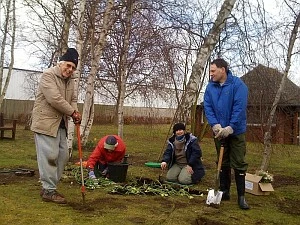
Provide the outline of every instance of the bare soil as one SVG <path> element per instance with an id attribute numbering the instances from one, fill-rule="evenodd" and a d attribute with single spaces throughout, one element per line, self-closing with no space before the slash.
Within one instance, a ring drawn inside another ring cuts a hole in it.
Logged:
<path id="1" fill-rule="evenodd" d="M 102 202 L 109 203 L 110 207 L 118 208 L 123 209 L 129 206 L 127 204 L 134 204 L 139 202 L 139 199 L 132 199 L 128 200 L 126 206 L 125 204 L 121 204 L 117 197 L 115 197 L 113 196 L 109 198 L 98 198 L 91 200 L 89 200 L 89 204 L 79 204 L 75 202 L 68 202 L 67 204 L 75 210 L 77 210 L 84 214 L 88 214 L 95 213 L 95 209 L 98 215 L 105 215 L 105 208 L 101 207 Z M 6 185 L 22 183 L 30 181 L 36 182 L 39 178 L 38 171 L 34 171 L 34 174 L 20 174 L 16 173 L 11 169 L 12 172 L 8 172 L 5 170 L 0 168 L 0 185 Z M 300 201 L 292 199 L 286 199 L 282 202 L 275 203 L 280 211 L 287 214 L 298 215 L 300 214 Z M 296 185 L 300 186 L 300 181 L 292 177 L 278 175 L 274 176 L 275 181 L 273 184 L 274 188 L 282 187 L 290 185 Z M 200 216 L 191 223 L 193 225 L 227 225 L 223 222 L 217 222 L 214 220 Z M 168 210 L 173 207 L 177 208 L 184 208 L 188 206 L 184 203 L 176 202 L 174 207 L 174 202 L 171 202 L 167 199 L 161 200 L 161 198 L 157 198 L 157 201 L 162 201 L 161 205 L 162 211 L 164 208 Z M 146 218 L 136 217 L 131 218 L 131 222 L 137 224 L 144 224 Z M 34 170 L 26 167 L 21 167 L 32 170 Z M 99 205 L 99 208 L 94 206 Z M 259 222 L 256 224 L 260 224 Z"/>

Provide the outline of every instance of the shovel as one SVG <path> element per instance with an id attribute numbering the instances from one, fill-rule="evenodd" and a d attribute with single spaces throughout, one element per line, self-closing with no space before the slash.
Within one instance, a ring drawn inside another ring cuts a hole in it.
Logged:
<path id="1" fill-rule="evenodd" d="M 81 177 L 81 189 L 83 204 L 85 203 L 85 194 L 84 177 L 83 171 L 82 154 L 81 144 L 80 131 L 80 123 L 76 123 L 77 138 L 78 142 L 78 148 L 80 161 Z"/>
<path id="2" fill-rule="evenodd" d="M 215 189 L 213 189 L 209 190 L 206 202 L 206 204 L 210 205 L 219 206 L 221 201 L 223 192 L 222 191 L 218 191 L 220 183 L 220 174 L 222 162 L 224 151 L 224 144 L 225 143 L 221 142 L 221 146 L 220 151 L 217 168 L 216 180 L 215 185 Z"/>

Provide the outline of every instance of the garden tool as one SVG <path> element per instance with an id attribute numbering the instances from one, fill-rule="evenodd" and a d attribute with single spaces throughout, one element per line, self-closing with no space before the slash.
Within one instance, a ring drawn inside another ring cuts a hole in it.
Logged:
<path id="1" fill-rule="evenodd" d="M 166 179 L 165 177 L 166 173 L 166 169 L 161 169 L 161 172 L 158 179 L 160 183 L 165 183 Z"/>
<path id="2" fill-rule="evenodd" d="M 206 204 L 211 205 L 217 206 L 220 204 L 222 197 L 223 192 L 218 190 L 220 185 L 220 174 L 223 157 L 224 151 L 224 144 L 222 141 L 221 144 L 219 156 L 217 168 L 216 180 L 215 184 L 215 188 L 210 190 L 209 190 L 206 202 Z"/>
<path id="3" fill-rule="evenodd" d="M 76 123 L 75 126 L 76 124 L 77 135 L 78 145 L 78 149 L 80 161 L 81 177 L 81 189 L 83 204 L 85 203 L 85 194 L 84 177 L 83 171 L 82 154 L 81 144 L 80 129 L 80 123 Z"/>

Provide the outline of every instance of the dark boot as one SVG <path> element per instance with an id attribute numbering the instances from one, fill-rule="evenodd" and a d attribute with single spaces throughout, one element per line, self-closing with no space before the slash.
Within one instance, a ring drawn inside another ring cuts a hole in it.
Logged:
<path id="1" fill-rule="evenodd" d="M 250 208 L 247 203 L 245 199 L 245 171 L 235 170 L 235 179 L 237 188 L 238 200 L 239 207 L 246 210 Z"/>
<path id="2" fill-rule="evenodd" d="M 230 195 L 231 177 L 231 168 L 221 168 L 220 177 L 220 185 L 219 190 L 223 192 L 222 196 L 222 200 L 227 201 L 225 200 L 230 200 Z"/>

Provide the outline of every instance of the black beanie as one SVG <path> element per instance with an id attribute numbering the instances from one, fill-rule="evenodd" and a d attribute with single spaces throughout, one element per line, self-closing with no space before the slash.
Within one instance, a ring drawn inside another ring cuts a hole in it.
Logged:
<path id="1" fill-rule="evenodd" d="M 64 61 L 73 62 L 77 68 L 78 60 L 78 55 L 79 57 L 77 50 L 73 48 L 68 48 L 66 52 L 62 57 L 61 55 L 60 61 Z"/>
<path id="2" fill-rule="evenodd" d="M 185 130 L 186 128 L 184 124 L 182 123 L 176 123 L 173 127 L 173 133 L 175 134 L 176 131 L 181 130 Z"/>

